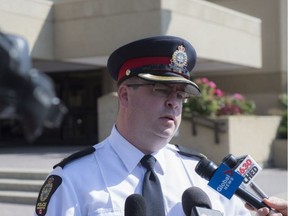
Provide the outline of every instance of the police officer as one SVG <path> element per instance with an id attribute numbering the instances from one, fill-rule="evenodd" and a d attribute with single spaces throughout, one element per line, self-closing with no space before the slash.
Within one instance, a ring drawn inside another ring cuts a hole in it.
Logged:
<path id="1" fill-rule="evenodd" d="M 181 203 L 181 198 L 184 191 L 191 186 L 197 186 L 208 194 L 212 204 L 212 208 L 221 212 L 226 216 L 242 216 L 251 214 L 237 197 L 228 200 L 207 186 L 207 182 L 195 173 L 195 166 L 203 155 L 196 153 L 183 151 L 180 147 L 169 143 L 179 127 L 181 120 L 182 104 L 191 96 L 201 95 L 198 86 L 190 80 L 190 73 L 195 65 L 196 53 L 191 44 L 184 39 L 172 36 L 157 36 L 136 41 L 123 46 L 113 52 L 108 61 L 108 70 L 112 77 L 118 84 L 118 92 L 119 110 L 115 124 L 109 136 L 103 141 L 84 151 L 75 154 L 65 159 L 57 165 L 47 178 L 39 194 L 35 212 L 36 216 L 47 215 L 51 216 L 62 215 L 68 216 L 73 215 L 81 216 L 88 215 L 124 215 L 124 208 L 127 197 L 132 194 L 141 194 L 145 198 L 147 214 L 157 216 L 163 215 L 176 216 L 185 215 Z"/>

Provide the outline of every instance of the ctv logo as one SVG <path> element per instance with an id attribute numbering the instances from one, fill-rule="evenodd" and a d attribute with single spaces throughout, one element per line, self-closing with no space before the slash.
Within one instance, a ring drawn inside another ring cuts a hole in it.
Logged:
<path id="1" fill-rule="evenodd" d="M 244 178 L 243 182 L 245 186 L 249 185 L 257 174 L 261 171 L 261 167 L 254 161 L 250 155 L 249 154 L 235 170 L 237 172 L 244 177 Z"/>
<path id="2" fill-rule="evenodd" d="M 243 177 L 239 174 L 233 170 L 231 169 L 226 165 L 222 163 L 218 168 L 208 183 L 208 185 L 218 192 L 220 193 L 227 198 L 230 199 L 243 181 Z"/>

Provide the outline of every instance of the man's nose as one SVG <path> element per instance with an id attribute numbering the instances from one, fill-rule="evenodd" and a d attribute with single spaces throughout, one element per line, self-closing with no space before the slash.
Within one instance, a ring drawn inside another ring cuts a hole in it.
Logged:
<path id="1" fill-rule="evenodd" d="M 167 97 L 166 104 L 169 107 L 175 109 L 181 107 L 182 103 L 182 100 L 177 97 L 177 92 L 175 91 L 171 91 L 170 95 Z"/>

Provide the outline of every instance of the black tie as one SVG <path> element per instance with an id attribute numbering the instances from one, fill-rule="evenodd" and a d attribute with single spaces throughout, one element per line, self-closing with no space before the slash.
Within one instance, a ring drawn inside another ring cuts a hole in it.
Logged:
<path id="1" fill-rule="evenodd" d="M 147 210 L 147 216 L 165 216 L 165 213 L 163 199 L 161 187 L 159 180 L 156 174 L 153 170 L 156 162 L 156 159 L 151 155 L 145 155 L 141 160 L 141 165 L 147 169 L 144 178 L 142 190 L 142 193 L 146 202 Z"/>

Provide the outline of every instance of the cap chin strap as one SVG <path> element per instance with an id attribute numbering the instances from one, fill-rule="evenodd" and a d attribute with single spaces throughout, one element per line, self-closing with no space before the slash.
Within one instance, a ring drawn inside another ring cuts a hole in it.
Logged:
<path id="1" fill-rule="evenodd" d="M 172 81 L 170 82 L 183 83 L 187 83 L 187 84 L 191 82 L 191 81 L 179 76 L 164 76 L 152 74 L 143 73 L 139 73 L 137 76 L 143 79 L 147 79 L 153 81 L 157 81 L 161 82 L 162 81 L 167 82 Z"/>
<path id="2" fill-rule="evenodd" d="M 202 95 L 201 94 L 199 87 L 193 82 L 180 76 L 162 76 L 150 74 L 141 74 L 141 73 L 137 75 L 138 77 L 147 81 L 157 82 L 161 83 L 180 84 L 186 84 L 185 91 L 187 93 L 191 95 L 198 96 Z"/>

